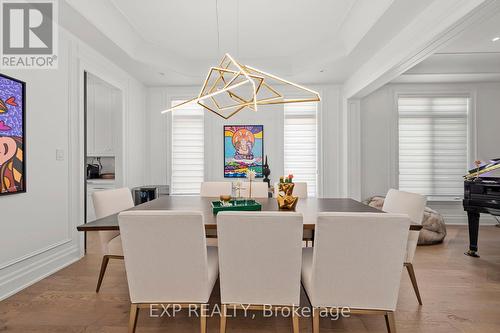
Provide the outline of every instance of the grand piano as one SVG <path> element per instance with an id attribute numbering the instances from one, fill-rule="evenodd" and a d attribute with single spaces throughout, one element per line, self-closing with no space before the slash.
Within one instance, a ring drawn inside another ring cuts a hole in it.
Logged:
<path id="1" fill-rule="evenodd" d="M 464 195 L 463 206 L 468 216 L 469 242 L 469 250 L 464 254 L 474 257 L 479 257 L 478 250 L 478 237 L 480 213 L 485 213 L 500 217 L 500 178 L 494 177 L 480 177 L 480 175 L 490 172 L 496 169 L 500 169 L 500 159 L 495 159 L 484 165 L 477 165 L 476 168 L 469 170 L 469 174 L 464 176 Z"/>

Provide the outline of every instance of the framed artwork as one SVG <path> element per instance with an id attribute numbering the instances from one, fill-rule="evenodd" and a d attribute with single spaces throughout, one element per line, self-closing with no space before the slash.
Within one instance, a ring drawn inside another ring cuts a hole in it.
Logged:
<path id="1" fill-rule="evenodd" d="M 224 178 L 244 178 L 248 169 L 255 171 L 257 177 L 263 178 L 262 167 L 263 169 L 263 142 L 264 138 L 263 131 L 263 125 L 224 125 Z"/>
<path id="2" fill-rule="evenodd" d="M 0 195 L 20 193 L 26 192 L 26 185 L 25 181 L 26 177 L 25 140 L 25 83 L 19 80 L 0 74 Z"/>

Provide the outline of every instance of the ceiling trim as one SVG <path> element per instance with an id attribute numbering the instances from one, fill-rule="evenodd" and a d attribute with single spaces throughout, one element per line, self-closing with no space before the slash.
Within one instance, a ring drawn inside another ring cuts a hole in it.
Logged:
<path id="1" fill-rule="evenodd" d="M 350 54 L 363 39 L 366 35 L 387 11 L 391 6 L 395 0 L 382 0 L 380 1 L 355 1 L 351 6 L 348 12 L 341 23 L 339 31 L 341 40 L 344 47 L 344 54 Z M 375 14 L 367 19 L 366 14 L 368 12 Z"/>
<path id="2" fill-rule="evenodd" d="M 425 10 L 397 36 L 387 45 L 376 54 L 346 81 L 343 87 L 344 98 L 364 97 L 402 74 L 434 53 L 441 47 L 447 44 L 461 33 L 465 29 L 500 10 L 500 1 L 490 0 L 442 0 L 434 2 Z"/>
<path id="3" fill-rule="evenodd" d="M 239 12 L 238 1 L 226 1 L 220 10 L 220 50 L 215 51 L 207 50 L 208 58 L 189 57 L 180 52 L 158 43 L 144 35 L 145 31 L 134 21 L 134 17 L 120 6 L 117 0 L 84 1 L 76 0 L 64 0 L 108 38 L 125 52 L 131 59 L 139 63 L 148 65 L 151 71 L 166 73 L 172 73 L 176 76 L 182 76 L 189 80 L 199 77 L 199 73 L 203 71 L 210 63 L 211 58 L 217 57 L 217 52 L 231 52 L 235 54 L 239 54 L 240 43 L 238 29 L 230 29 L 226 27 L 238 26 L 237 13 Z M 367 34 L 393 4 L 396 0 L 379 0 L 375 6 L 372 0 L 351 0 L 350 5 L 337 24 L 334 19 L 330 24 L 336 25 L 335 32 L 340 34 L 339 39 L 327 38 L 315 48 L 306 48 L 295 53 L 286 55 L 286 59 L 280 60 L 281 56 L 274 57 L 264 56 L 259 58 L 262 64 L 272 64 L 274 69 L 282 75 L 292 78 L 319 69 L 348 56 L 351 51 L 356 48 Z M 254 59 L 241 57 L 249 62 Z"/>
<path id="4" fill-rule="evenodd" d="M 205 68 L 205 64 L 195 64 L 189 59 L 185 59 L 179 55 L 172 51 L 158 46 L 145 40 L 137 30 L 116 6 L 112 0 L 104 1 L 95 1 L 63 0 L 81 15 L 92 24 L 104 35 L 125 52 L 129 57 L 138 62 L 147 63 L 164 68 L 188 77 L 198 73 L 198 71 Z M 189 68 L 194 70 L 190 73 L 185 73 L 178 68 L 183 69 Z"/>
<path id="5" fill-rule="evenodd" d="M 427 74 L 404 74 L 391 81 L 391 83 L 449 83 L 472 82 L 500 82 L 500 73 L 446 73 L 440 74 L 431 73 Z"/>

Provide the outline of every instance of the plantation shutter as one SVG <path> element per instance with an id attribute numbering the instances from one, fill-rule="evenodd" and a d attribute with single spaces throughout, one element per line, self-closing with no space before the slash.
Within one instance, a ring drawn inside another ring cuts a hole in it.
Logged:
<path id="1" fill-rule="evenodd" d="M 202 107 L 195 103 L 191 103 L 172 111 L 172 143 L 171 154 L 172 158 L 171 163 L 171 194 L 199 194 L 201 184 L 204 179 L 204 113 Z M 172 106 L 183 102 L 184 101 L 173 100 Z"/>
<path id="2" fill-rule="evenodd" d="M 285 175 L 294 174 L 294 181 L 301 182 L 307 182 L 308 192 L 308 196 L 313 197 L 317 195 L 317 102 L 306 102 L 302 103 L 294 103 L 284 104 L 284 167 Z"/>
<path id="3" fill-rule="evenodd" d="M 468 113 L 469 97 L 433 97 L 427 96 L 415 97 L 402 97 L 398 98 L 399 124 L 399 188 L 405 191 L 414 192 L 433 197 L 437 200 L 455 200 L 463 196 L 463 176 L 467 171 L 468 137 Z"/>

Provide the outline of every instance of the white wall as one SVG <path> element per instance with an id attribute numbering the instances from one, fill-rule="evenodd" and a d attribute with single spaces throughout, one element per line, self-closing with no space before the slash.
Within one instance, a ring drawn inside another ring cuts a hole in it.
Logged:
<path id="1" fill-rule="evenodd" d="M 126 172 L 125 185 L 143 184 L 144 178 L 144 91 L 143 85 L 60 27 L 59 32 L 59 68 L 55 70 L 9 70 L 4 73 L 26 82 L 26 141 L 27 193 L 0 197 L 0 300 L 80 258 L 83 253 L 82 234 L 77 232 L 76 226 L 83 223 L 83 135 L 83 110 L 82 105 L 83 97 L 78 93 L 83 91 L 81 69 L 85 66 L 91 67 L 94 73 L 104 79 L 108 78 L 121 87 L 125 87 L 124 94 L 126 98 L 125 108 L 124 133 L 126 155 L 134 157 L 125 159 L 124 168 Z M 64 149 L 65 155 L 64 161 L 56 161 L 56 149 Z"/>
<path id="2" fill-rule="evenodd" d="M 250 110 L 243 110 L 228 120 L 223 119 L 207 110 L 205 118 L 205 179 L 215 181 L 224 180 L 223 173 L 223 138 L 222 133 L 224 124 L 247 124 L 264 125 L 264 154 L 267 155 L 271 171 L 271 181 L 277 181 L 284 171 L 283 156 L 283 105 L 261 107 L 257 113 Z M 199 91 L 199 87 L 153 87 L 147 89 L 147 100 L 149 140 L 148 159 L 148 182 L 155 184 L 170 184 L 169 173 L 169 146 L 168 115 L 160 115 L 161 111 L 167 108 L 171 100 L 193 98 Z M 338 120 L 340 116 L 340 91 L 338 86 L 325 86 L 310 87 L 320 92 L 322 99 L 319 108 L 319 132 L 318 139 L 320 143 L 319 163 L 321 172 L 319 181 L 320 191 L 324 197 L 339 196 L 339 160 L 338 155 L 339 149 L 340 124 Z"/>
<path id="3" fill-rule="evenodd" d="M 395 101 L 396 93 L 429 93 L 449 92 L 469 93 L 472 99 L 472 111 L 475 117 L 472 135 L 472 150 L 471 159 L 485 160 L 500 157 L 500 148 L 498 134 L 498 127 L 500 123 L 500 83 L 449 83 L 447 84 L 388 84 L 362 99 L 361 104 L 361 171 L 362 197 L 364 198 L 374 195 L 385 194 L 389 188 L 398 186 L 397 181 L 397 111 Z M 435 203 L 430 205 L 445 213 L 448 218 L 448 223 L 466 223 L 465 214 L 460 203 Z M 482 223 L 494 222 L 487 216 L 482 217 Z M 500 176 L 500 172 L 492 176 Z"/>
<path id="4" fill-rule="evenodd" d="M 126 113 L 124 136 L 125 152 L 125 186 L 132 187 L 145 185 L 146 179 L 146 154 L 145 147 L 147 146 L 146 117 L 146 88 L 142 83 L 130 77 L 127 81 L 128 85 L 128 89 L 125 97 L 127 106 Z"/>

